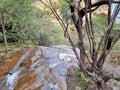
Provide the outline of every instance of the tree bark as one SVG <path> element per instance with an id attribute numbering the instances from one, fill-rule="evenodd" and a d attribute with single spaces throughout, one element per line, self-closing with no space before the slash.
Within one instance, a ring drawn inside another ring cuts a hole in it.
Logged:
<path id="1" fill-rule="evenodd" d="M 92 0 L 77 0 L 78 1 L 76 4 L 76 0 L 64 0 L 69 4 L 69 7 L 71 12 L 71 16 L 72 20 L 77 32 L 78 36 L 78 43 L 80 51 L 80 53 L 77 53 L 74 43 L 73 44 L 72 39 L 69 34 L 68 29 L 68 24 L 66 24 L 57 12 L 52 4 L 52 0 L 48 0 L 49 2 L 49 4 L 48 5 L 44 3 L 45 2 L 41 0 L 43 4 L 50 8 L 50 9 L 59 23 L 62 27 L 65 35 L 66 35 L 69 40 L 70 43 L 72 47 L 76 57 L 79 63 L 78 63 L 80 68 L 82 72 L 92 79 L 95 83 L 96 84 L 95 89 L 90 89 L 93 90 L 112 90 L 110 89 L 103 89 L 107 87 L 106 86 L 104 81 L 102 77 L 102 69 L 101 71 L 104 62 L 105 62 L 106 57 L 110 51 L 114 44 L 118 40 L 119 36 L 112 44 L 112 47 L 110 44 L 110 47 L 107 47 L 109 38 L 115 19 L 115 18 L 120 10 L 120 1 L 116 2 L 112 0 L 102 0 L 95 2 L 97 3 L 92 3 Z M 93 27 L 92 19 L 92 15 L 93 11 L 94 11 L 102 5 L 107 5 L 109 9 L 108 10 L 108 25 L 106 29 L 103 33 L 102 37 L 100 37 L 100 41 L 98 43 L 95 37 L 95 33 Z M 84 30 L 86 32 L 89 43 L 90 48 L 89 50 L 90 56 L 87 55 L 86 49 L 84 45 L 84 43 L 86 39 L 84 39 L 83 34 Z M 117 3 L 117 5 L 114 12 L 112 19 L 111 16 L 111 7 L 112 3 Z M 85 29 L 82 28 L 83 24 L 83 17 L 85 17 Z M 100 55 L 99 52 L 102 47 L 104 49 Z M 87 63 L 86 65 L 85 61 L 89 61 L 88 62 L 90 66 L 88 67 L 87 68 Z M 82 5 L 81 6 L 82 2 L 83 1 L 85 5 L 83 8 Z M 90 70 L 88 70 L 88 68 L 92 69 Z M 101 45 L 104 44 L 104 46 Z M 106 49 L 110 48 L 109 49 L 109 50 Z"/>
<path id="2" fill-rule="evenodd" d="M 8 51 L 8 47 L 7 40 L 5 30 L 5 26 L 6 25 L 2 24 L 2 28 L 4 39 L 5 49 L 5 53 L 8 53 L 9 49 Z"/>

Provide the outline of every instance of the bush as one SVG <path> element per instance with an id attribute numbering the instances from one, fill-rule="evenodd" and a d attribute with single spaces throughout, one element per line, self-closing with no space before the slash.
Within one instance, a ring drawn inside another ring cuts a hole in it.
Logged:
<path id="1" fill-rule="evenodd" d="M 50 46 L 51 43 L 49 39 L 47 34 L 44 33 L 43 35 L 41 32 L 41 34 L 38 41 L 38 45 L 43 46 Z"/>
<path id="2" fill-rule="evenodd" d="M 0 42 L 4 42 L 2 41 L 4 40 L 2 32 L 0 32 Z"/>
<path id="3" fill-rule="evenodd" d="M 20 40 L 24 40 L 24 35 L 22 31 L 18 30 L 13 30 L 15 31 L 12 30 L 6 33 L 7 37 L 7 41 L 10 42 L 19 42 Z"/>
<path id="4" fill-rule="evenodd" d="M 89 87 L 90 83 L 90 82 L 83 73 L 82 71 L 81 73 L 79 68 L 76 72 L 77 80 L 81 83 L 79 84 L 83 86 L 85 90 Z"/>

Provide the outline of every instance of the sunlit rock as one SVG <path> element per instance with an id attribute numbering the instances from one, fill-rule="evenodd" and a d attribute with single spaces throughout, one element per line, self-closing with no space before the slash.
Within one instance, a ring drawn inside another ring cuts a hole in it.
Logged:
<path id="1" fill-rule="evenodd" d="M 8 74 L 7 78 L 6 85 L 9 89 L 10 90 L 14 90 L 15 82 L 17 82 L 19 75 L 24 68 L 22 68 L 20 69 L 14 73 L 13 74 L 11 73 Z"/>
<path id="2" fill-rule="evenodd" d="M 108 56 L 103 66 L 103 70 L 105 73 L 107 75 L 113 78 L 119 78 L 120 76 L 120 64 L 119 66 L 120 59 L 119 61 L 120 56 L 120 52 L 118 51 L 112 51 Z M 116 59 L 117 59 L 117 60 L 116 61 Z"/>
<path id="3" fill-rule="evenodd" d="M 113 79 L 109 79 L 111 80 L 108 80 L 106 84 L 112 88 L 112 90 L 120 90 L 120 82 Z"/>
<path id="4" fill-rule="evenodd" d="M 78 61 L 77 61 L 75 56 L 73 52 L 71 47 L 67 46 L 63 45 L 65 46 L 61 46 L 45 47 L 39 46 L 31 49 L 27 51 L 21 56 L 16 64 L 13 69 L 13 70 L 10 71 L 10 74 L 8 74 L 4 81 L 4 83 L 0 90 L 5 87 L 9 90 L 67 90 L 67 81 L 66 83 L 68 68 L 72 66 L 77 67 L 78 67 Z M 77 50 L 78 52 L 78 49 Z"/>

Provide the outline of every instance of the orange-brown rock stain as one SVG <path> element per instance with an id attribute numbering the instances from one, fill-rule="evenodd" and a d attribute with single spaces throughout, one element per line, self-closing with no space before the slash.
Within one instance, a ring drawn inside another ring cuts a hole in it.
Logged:
<path id="1" fill-rule="evenodd" d="M 24 48 L 23 50 L 15 52 L 10 54 L 9 57 L 1 57 L 0 60 L 0 83 L 1 83 L 3 79 L 4 81 L 5 76 L 12 70 L 18 61 L 25 53 L 25 52 L 30 51 L 29 55 L 22 61 L 19 67 L 19 68 L 26 67 L 21 74 L 22 77 L 20 77 L 16 85 L 15 84 L 15 89 L 13 90 L 30 90 L 30 87 L 28 87 L 34 84 L 36 80 L 36 76 L 38 76 L 33 72 L 35 71 L 30 71 L 29 73 L 29 68 L 31 67 L 32 63 L 34 63 L 39 59 L 43 58 L 44 56 L 43 52 L 41 48 L 37 49 L 39 48 L 33 47 L 35 48 Z M 33 62 L 32 62 L 31 58 L 34 56 L 39 58 L 35 58 L 37 59 Z M 36 89 L 34 90 L 40 90 L 40 87 L 36 87 Z M 6 90 L 5 87 L 4 90 Z"/>
<path id="2" fill-rule="evenodd" d="M 44 56 L 43 57 L 43 52 L 41 48 L 39 50 L 38 48 L 34 48 L 34 50 L 31 50 L 30 55 L 26 57 L 20 65 L 20 68 L 24 66 L 27 66 L 25 67 L 30 68 L 31 64 L 32 66 L 32 60 L 31 62 L 32 57 L 34 57 L 36 52 L 39 51 L 41 52 L 39 56 L 39 58 L 37 58 L 37 60 L 43 58 Z"/>
<path id="3" fill-rule="evenodd" d="M 18 83 L 16 85 L 14 90 L 31 90 L 30 86 L 31 86 L 35 83 L 36 79 L 36 75 L 37 76 L 34 72 L 35 71 L 32 71 L 30 72 L 18 80 Z"/>
<path id="4" fill-rule="evenodd" d="M 26 49 L 16 52 L 10 54 L 9 57 L 1 57 L 0 60 L 0 82 L 4 79 L 7 74 L 11 71 L 16 64 L 20 58 L 26 51 L 30 50 L 30 48 L 26 48 Z"/>

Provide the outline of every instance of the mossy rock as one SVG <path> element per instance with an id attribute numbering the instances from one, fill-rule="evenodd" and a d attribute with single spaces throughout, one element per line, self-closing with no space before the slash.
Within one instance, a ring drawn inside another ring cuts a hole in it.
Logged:
<path id="1" fill-rule="evenodd" d="M 120 65 L 120 51 L 114 51 L 110 53 L 110 62 L 112 63 L 116 63 L 114 64 Z"/>
<path id="2" fill-rule="evenodd" d="M 116 77 L 118 78 L 115 78 L 115 80 L 120 81 L 120 77 Z"/>

